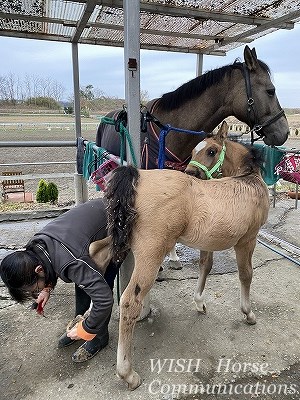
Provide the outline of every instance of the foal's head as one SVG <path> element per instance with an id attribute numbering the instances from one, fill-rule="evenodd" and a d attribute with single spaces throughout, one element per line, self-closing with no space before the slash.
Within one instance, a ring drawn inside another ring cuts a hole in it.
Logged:
<path id="1" fill-rule="evenodd" d="M 189 174 L 197 177 L 201 179 L 206 179 L 217 178 L 223 175 L 223 169 L 225 160 L 226 152 L 226 141 L 228 130 L 228 125 L 224 120 L 218 132 L 215 136 L 211 136 L 200 142 L 194 149 L 192 153 L 192 158 L 185 171 L 185 172 Z"/>
<path id="2" fill-rule="evenodd" d="M 185 171 L 187 173 L 202 179 L 207 179 L 231 176 L 235 176 L 256 171 L 260 162 L 257 152 L 252 149 L 250 149 L 239 143 L 231 141 L 227 139 L 228 129 L 228 124 L 224 120 L 216 135 L 207 138 L 198 144 L 192 152 L 192 158 Z"/>

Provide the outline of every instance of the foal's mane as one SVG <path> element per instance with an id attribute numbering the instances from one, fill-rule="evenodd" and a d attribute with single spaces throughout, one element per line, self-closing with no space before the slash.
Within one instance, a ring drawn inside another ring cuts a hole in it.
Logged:
<path id="1" fill-rule="evenodd" d="M 248 175 L 252 173 L 256 172 L 261 168 L 262 168 L 264 160 L 263 153 L 263 149 L 261 148 L 255 147 L 251 145 L 247 144 L 240 144 L 247 148 L 247 150 L 248 150 L 243 159 L 243 163 L 245 170 L 245 175 Z"/>
<path id="2" fill-rule="evenodd" d="M 200 96 L 206 89 L 221 82 L 225 75 L 227 74 L 231 75 L 232 71 L 238 69 L 243 70 L 243 63 L 235 59 L 235 63 L 231 64 L 209 71 L 204 74 L 193 79 L 185 83 L 179 87 L 174 91 L 163 94 L 159 100 L 157 106 L 162 111 L 170 111 L 178 108 L 184 104 L 188 101 Z M 268 66 L 262 60 L 257 60 L 260 66 L 266 71 L 270 74 L 270 70 Z"/>

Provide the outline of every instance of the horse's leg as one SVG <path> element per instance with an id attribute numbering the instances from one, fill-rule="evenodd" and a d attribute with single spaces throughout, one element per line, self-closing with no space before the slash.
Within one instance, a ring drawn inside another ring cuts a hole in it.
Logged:
<path id="1" fill-rule="evenodd" d="M 103 276 L 105 272 L 107 267 L 111 260 L 111 253 L 110 249 L 111 245 L 111 238 L 109 237 L 104 238 L 104 239 L 92 242 L 89 247 L 89 254 L 90 256 L 97 265 L 99 269 Z"/>
<path id="2" fill-rule="evenodd" d="M 176 247 L 173 247 L 169 254 L 170 264 L 170 268 L 175 270 L 179 270 L 183 268 L 179 258 L 177 255 L 176 251 Z"/>
<path id="3" fill-rule="evenodd" d="M 194 296 L 194 302 L 195 300 L 197 310 L 201 313 L 206 313 L 206 304 L 204 298 L 204 290 L 207 276 L 211 270 L 213 263 L 213 252 L 209 252 L 200 250 L 199 271 L 199 276 L 198 278 L 196 290 Z"/>
<path id="4" fill-rule="evenodd" d="M 129 283 L 121 297 L 120 304 L 119 338 L 117 354 L 117 374 L 128 383 L 129 389 L 133 390 L 141 384 L 141 379 L 137 372 L 133 371 L 131 358 L 133 333 L 136 321 L 140 315 L 144 298 L 154 284 L 160 264 L 163 260 L 164 256 L 158 256 L 155 254 L 150 254 L 147 256 L 144 252 L 143 257 L 137 257 L 135 253 L 135 265 L 133 273 Z"/>
<path id="5" fill-rule="evenodd" d="M 256 324 L 256 318 L 254 313 L 251 309 L 250 296 L 250 289 L 252 278 L 253 273 L 252 264 L 252 257 L 256 243 L 256 238 L 246 243 L 244 242 L 241 244 L 239 243 L 234 247 L 236 255 L 237 265 L 238 265 L 239 277 L 241 285 L 241 309 L 246 318 L 247 323 L 252 324 Z"/>

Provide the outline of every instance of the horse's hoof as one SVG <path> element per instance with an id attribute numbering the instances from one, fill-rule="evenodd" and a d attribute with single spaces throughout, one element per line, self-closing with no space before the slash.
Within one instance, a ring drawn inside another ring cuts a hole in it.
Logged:
<path id="1" fill-rule="evenodd" d="M 181 262 L 179 261 L 170 260 L 169 262 L 170 266 L 170 269 L 175 270 L 181 270 L 183 268 Z"/>
<path id="2" fill-rule="evenodd" d="M 139 375 L 134 371 L 131 375 L 130 380 L 130 382 L 128 382 L 128 388 L 132 391 L 134 390 L 141 385 L 142 381 Z"/>
<path id="3" fill-rule="evenodd" d="M 207 310 L 206 305 L 204 302 L 200 304 L 199 303 L 197 304 L 196 302 L 196 307 L 197 311 L 201 314 L 204 314 L 205 315 Z"/>
<path id="4" fill-rule="evenodd" d="M 245 318 L 247 323 L 250 325 L 255 325 L 256 323 L 256 318 L 255 314 L 251 311 L 250 312 L 247 316 L 245 313 Z"/>

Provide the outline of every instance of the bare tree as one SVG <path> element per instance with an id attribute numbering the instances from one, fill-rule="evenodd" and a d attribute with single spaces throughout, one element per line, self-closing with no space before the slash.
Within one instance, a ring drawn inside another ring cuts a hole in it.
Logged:
<path id="1" fill-rule="evenodd" d="M 62 100 L 63 100 L 63 96 L 65 92 L 65 90 L 64 86 L 60 83 L 56 81 L 52 81 L 51 88 L 52 94 L 51 98 L 52 97 L 58 102 Z"/>
<path id="2" fill-rule="evenodd" d="M 141 90 L 140 93 L 140 98 L 142 103 L 146 103 L 150 100 L 148 91 L 146 90 Z"/>
<path id="3" fill-rule="evenodd" d="M 6 77 L 4 76 L 0 76 L 0 96 L 1 100 L 7 101 L 8 100 L 8 96 L 6 83 Z"/>
<path id="4" fill-rule="evenodd" d="M 16 103 L 16 78 L 14 74 L 13 73 L 9 73 L 6 78 L 6 81 L 7 95 L 8 96 L 7 100 L 14 104 Z"/>

